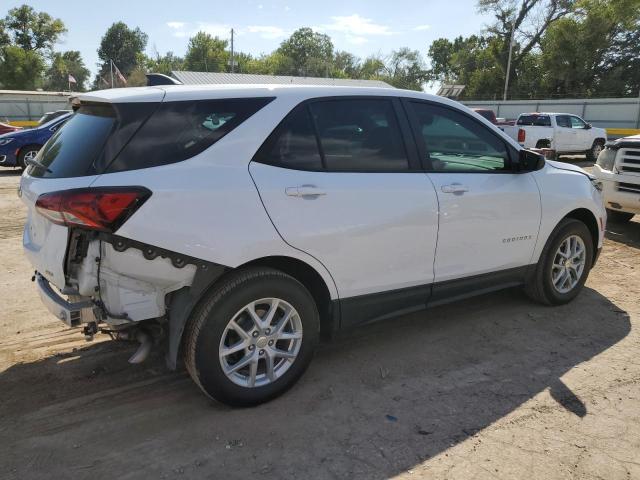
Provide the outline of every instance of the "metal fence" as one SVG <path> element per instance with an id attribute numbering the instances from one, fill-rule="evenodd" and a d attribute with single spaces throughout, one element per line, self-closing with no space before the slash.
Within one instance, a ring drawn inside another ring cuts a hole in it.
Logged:
<path id="1" fill-rule="evenodd" d="M 23 126 L 30 126 L 36 124 L 38 120 L 44 113 L 64 109 L 70 109 L 69 98 L 69 94 L 65 92 L 36 92 L 4 91 L 0 90 L 0 121 Z"/>
<path id="2" fill-rule="evenodd" d="M 519 114 L 529 112 L 552 112 L 576 114 L 595 126 L 601 127 L 613 130 L 633 130 L 640 129 L 640 98 L 611 98 L 607 99 L 564 99 L 540 100 L 481 101 L 466 100 L 461 103 L 473 108 L 483 108 L 492 109 L 498 118 L 515 119 Z"/>

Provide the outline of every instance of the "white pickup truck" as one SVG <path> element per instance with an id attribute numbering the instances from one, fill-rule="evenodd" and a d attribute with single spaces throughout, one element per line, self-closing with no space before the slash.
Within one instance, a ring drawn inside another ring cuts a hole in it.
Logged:
<path id="1" fill-rule="evenodd" d="M 598 158 L 597 162 L 594 166 L 592 173 L 602 184 L 603 195 L 609 221 L 618 223 L 629 222 L 635 214 L 640 214 L 640 135 L 620 139 L 607 143 L 605 148 Z"/>
<path id="2" fill-rule="evenodd" d="M 518 118 L 514 126 L 499 126 L 505 133 L 514 139 L 525 148 L 547 148 L 555 151 L 557 157 L 561 155 L 580 154 L 586 154 L 588 160 L 595 161 L 602 150 L 607 140 L 607 135 L 605 129 L 593 127 L 578 116 L 564 113 L 523 113 Z"/>

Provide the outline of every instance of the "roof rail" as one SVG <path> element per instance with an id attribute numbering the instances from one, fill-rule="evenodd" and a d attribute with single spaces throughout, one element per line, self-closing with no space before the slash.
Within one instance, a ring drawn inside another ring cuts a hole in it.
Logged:
<path id="1" fill-rule="evenodd" d="M 172 77 L 159 73 L 149 73 L 145 75 L 147 79 L 147 86 L 170 85 L 182 85 L 182 82 Z"/>

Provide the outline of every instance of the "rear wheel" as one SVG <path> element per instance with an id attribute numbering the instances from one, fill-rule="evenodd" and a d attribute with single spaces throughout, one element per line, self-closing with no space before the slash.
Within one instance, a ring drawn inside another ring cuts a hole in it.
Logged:
<path id="1" fill-rule="evenodd" d="M 18 165 L 23 171 L 27 166 L 26 160 L 33 160 L 36 156 L 40 148 L 39 146 L 31 145 L 22 148 L 18 156 Z"/>
<path id="2" fill-rule="evenodd" d="M 234 406 L 250 406 L 265 402 L 283 393 L 293 385 L 304 372 L 311 361 L 319 336 L 319 315 L 313 298 L 304 286 L 293 278 L 279 271 L 265 268 L 254 268 L 233 273 L 208 295 L 192 317 L 185 338 L 185 362 L 190 375 L 207 395 L 221 402 Z"/>
<path id="3" fill-rule="evenodd" d="M 568 218 L 562 221 L 554 230 L 550 236 L 541 255 L 534 273 L 525 286 L 525 290 L 532 299 L 548 305 L 558 305 L 567 303 L 572 300 L 578 295 L 585 283 L 592 265 L 593 257 L 593 242 L 591 234 L 586 225 L 579 220 Z"/>
<path id="4" fill-rule="evenodd" d="M 591 148 L 591 149 L 586 152 L 586 156 L 588 161 L 593 162 L 597 161 L 598 157 L 600 153 L 604 148 L 604 141 L 600 140 L 595 140 Z"/>
<path id="5" fill-rule="evenodd" d="M 607 220 L 612 223 L 626 223 L 630 221 L 634 217 L 634 213 L 629 213 L 607 209 Z"/>

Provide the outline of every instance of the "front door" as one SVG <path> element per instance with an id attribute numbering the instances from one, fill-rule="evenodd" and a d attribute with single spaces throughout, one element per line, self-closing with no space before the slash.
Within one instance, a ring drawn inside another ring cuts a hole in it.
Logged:
<path id="1" fill-rule="evenodd" d="M 541 216 L 540 195 L 531 173 L 514 173 L 511 168 L 511 156 L 518 153 L 496 133 L 459 110 L 429 102 L 411 101 L 407 103 L 426 163 L 429 178 L 436 190 L 440 207 L 438 240 L 434 268 L 434 299 L 439 298 L 438 286 L 454 280 L 491 274 L 499 276 L 512 272 L 518 274 L 530 263 L 536 240 Z"/>
<path id="2" fill-rule="evenodd" d="M 342 99 L 322 99 L 301 105 L 292 111 L 265 143 L 250 165 L 250 171 L 268 213 L 280 235 L 288 244 L 313 256 L 324 264 L 334 279 L 341 301 L 343 323 L 349 324 L 378 317 L 402 308 L 424 307 L 433 279 L 433 265 L 437 233 L 438 212 L 437 199 L 433 186 L 419 167 L 414 145 L 410 143 L 406 118 L 399 115 L 400 105 L 396 99 L 381 97 L 349 97 Z"/>

